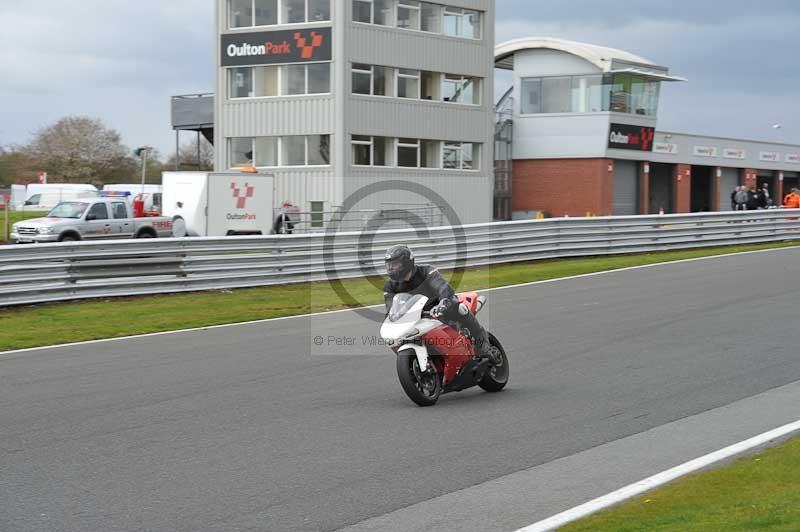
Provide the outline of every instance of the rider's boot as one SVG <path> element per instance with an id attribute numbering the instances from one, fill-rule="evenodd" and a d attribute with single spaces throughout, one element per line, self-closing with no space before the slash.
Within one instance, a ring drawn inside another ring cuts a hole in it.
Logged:
<path id="1" fill-rule="evenodd" d="M 477 339 L 475 340 L 477 355 L 478 357 L 490 360 L 493 365 L 499 364 L 501 357 L 499 350 L 491 344 L 488 334 L 485 329 L 481 329 Z"/>

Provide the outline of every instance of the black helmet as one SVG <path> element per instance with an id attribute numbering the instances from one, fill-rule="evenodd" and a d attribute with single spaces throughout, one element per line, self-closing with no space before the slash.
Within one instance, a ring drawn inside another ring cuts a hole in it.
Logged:
<path id="1" fill-rule="evenodd" d="M 414 255 L 412 251 L 406 246 L 402 245 L 391 247 L 385 254 L 385 259 L 386 271 L 391 281 L 398 282 L 405 280 L 408 275 L 416 270 Z"/>

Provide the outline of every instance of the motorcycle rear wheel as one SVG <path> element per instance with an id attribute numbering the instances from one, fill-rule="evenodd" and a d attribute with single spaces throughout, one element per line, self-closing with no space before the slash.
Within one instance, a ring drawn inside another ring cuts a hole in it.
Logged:
<path id="1" fill-rule="evenodd" d="M 442 392 L 442 381 L 438 372 L 435 368 L 429 372 L 424 373 L 420 371 L 418 360 L 415 354 L 399 354 L 397 357 L 397 374 L 402 387 L 408 397 L 419 406 L 423 407 L 432 406 L 436 404 Z"/>
<path id="2" fill-rule="evenodd" d="M 491 345 L 499 350 L 501 355 L 501 360 L 500 364 L 494 365 L 490 369 L 479 383 L 479 385 L 485 392 L 495 393 L 500 391 L 507 385 L 509 376 L 509 363 L 508 358 L 504 349 L 500 343 L 494 335 L 489 334 L 489 338 Z"/>

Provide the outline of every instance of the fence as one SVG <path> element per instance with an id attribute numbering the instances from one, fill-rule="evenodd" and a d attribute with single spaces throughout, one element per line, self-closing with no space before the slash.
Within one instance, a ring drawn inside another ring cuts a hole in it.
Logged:
<path id="1" fill-rule="evenodd" d="M 291 228 L 291 234 L 313 234 L 323 232 L 330 226 L 335 226 L 338 232 L 361 231 L 373 228 L 380 230 L 388 230 L 408 227 L 409 223 L 416 223 L 428 227 L 441 226 L 444 222 L 445 216 L 441 208 L 430 204 L 393 203 L 383 202 L 378 209 L 350 210 L 344 213 L 337 207 L 330 211 L 290 213 L 288 222 L 282 227 L 282 231 Z"/>
<path id="2" fill-rule="evenodd" d="M 418 234 L 410 230 L 322 235 L 295 235 L 281 236 L 86 242 L 57 244 L 9 246 L 0 249 L 0 306 L 104 297 L 240 288 L 355 277 L 382 273 L 383 251 L 392 244 L 407 243 L 413 247 L 420 263 L 432 263 L 444 269 L 578 256 L 594 256 L 671 250 L 736 244 L 800 240 L 800 210 L 772 210 L 766 211 L 656 216 L 558 219 L 433 228 Z"/>

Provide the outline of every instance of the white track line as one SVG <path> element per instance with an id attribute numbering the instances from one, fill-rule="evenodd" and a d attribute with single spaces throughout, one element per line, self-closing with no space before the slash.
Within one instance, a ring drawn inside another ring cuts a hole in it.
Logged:
<path id="1" fill-rule="evenodd" d="M 797 421 L 688 462 L 640 481 L 561 513 L 518 530 L 515 532 L 544 532 L 556 529 L 569 523 L 580 519 L 670 482 L 678 478 L 697 471 L 727 459 L 746 452 L 772 441 L 789 435 L 800 430 L 800 421 Z"/>
<path id="2" fill-rule="evenodd" d="M 285 320 L 321 316 L 358 310 L 353 308 L 313 313 L 227 324 L 200 327 L 127 336 L 54 345 L 5 351 L 0 351 L 1 356 L 27 352 L 44 350 L 134 339 L 218 329 L 267 323 Z M 794 246 L 733 253 L 662 262 L 650 264 L 602 271 L 572 276 L 537 281 L 487 289 L 481 289 L 480 292 L 491 292 L 565 281 L 636 270 L 669 265 L 686 263 L 730 257 L 771 252 L 800 249 Z M 359 308 L 365 309 L 383 306 L 379 304 Z M 477 269 L 487 268 L 491 266 L 482 266 Z"/>

